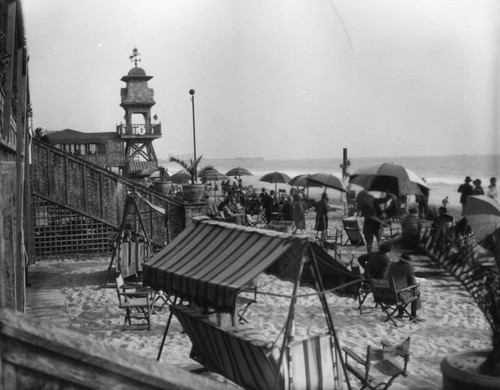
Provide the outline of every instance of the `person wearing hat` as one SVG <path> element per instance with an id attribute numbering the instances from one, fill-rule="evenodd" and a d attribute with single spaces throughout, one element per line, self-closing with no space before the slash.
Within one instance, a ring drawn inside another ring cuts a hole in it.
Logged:
<path id="1" fill-rule="evenodd" d="M 471 195 L 484 195 L 484 191 L 481 185 L 482 183 L 480 179 L 475 179 L 473 182 L 474 187 Z"/>
<path id="2" fill-rule="evenodd" d="M 387 274 L 387 278 L 394 278 L 397 288 L 400 289 L 411 286 L 418 285 L 411 262 L 411 258 L 407 253 L 403 253 L 397 262 L 392 262 L 389 267 Z M 417 311 L 421 308 L 420 290 L 418 288 L 416 292 L 419 297 L 411 302 L 411 310 L 410 312 L 413 320 L 417 322 L 425 321 L 417 315 Z M 413 297 L 414 295 L 413 289 L 399 293 L 403 299 Z M 397 318 L 402 318 L 404 314 L 404 310 L 400 310 Z"/>
<path id="3" fill-rule="evenodd" d="M 422 223 L 418 215 L 418 211 L 417 206 L 413 205 L 408 209 L 409 213 L 404 217 L 401 223 L 402 232 L 401 243 L 405 249 L 417 249 L 420 241 L 420 235 L 422 228 Z"/>
<path id="4" fill-rule="evenodd" d="M 459 186 L 457 192 L 461 193 L 460 198 L 460 202 L 462 206 L 462 215 L 465 211 L 467 199 L 468 196 L 472 195 L 473 186 L 469 183 L 473 180 L 469 177 L 471 176 L 466 176 L 464 183 Z"/>
<path id="5" fill-rule="evenodd" d="M 358 257 L 358 262 L 364 270 L 364 277 L 369 276 L 378 279 L 382 279 L 386 277 L 389 267 L 392 262 L 388 254 L 392 249 L 392 245 L 389 241 L 385 241 L 380 244 L 378 251 L 374 252 L 366 253 Z"/>

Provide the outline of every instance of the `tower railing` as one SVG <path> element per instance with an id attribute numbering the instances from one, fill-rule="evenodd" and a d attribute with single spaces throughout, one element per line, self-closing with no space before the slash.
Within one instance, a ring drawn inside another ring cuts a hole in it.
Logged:
<path id="1" fill-rule="evenodd" d="M 161 136 L 161 124 L 118 124 L 117 127 L 117 132 L 119 135 L 130 136 Z"/>

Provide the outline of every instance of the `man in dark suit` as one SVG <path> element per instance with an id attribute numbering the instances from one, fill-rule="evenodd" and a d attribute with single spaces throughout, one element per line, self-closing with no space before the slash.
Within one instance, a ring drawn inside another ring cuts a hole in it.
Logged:
<path id="1" fill-rule="evenodd" d="M 418 284 L 414 274 L 413 268 L 411 265 L 411 258 L 407 253 L 403 253 L 398 261 L 390 264 L 387 274 L 387 278 L 395 277 L 394 278 L 398 289 L 400 289 Z M 421 307 L 420 291 L 418 288 L 417 292 L 418 298 L 411 302 L 411 314 L 415 321 L 420 322 L 424 321 L 422 318 L 417 316 L 417 312 Z M 403 299 L 407 296 L 409 298 L 414 296 L 412 291 L 401 292 Z M 398 317 L 402 317 L 404 312 L 400 310 Z"/>
<path id="2" fill-rule="evenodd" d="M 364 254 L 358 257 L 358 263 L 363 267 L 365 276 L 369 276 L 373 278 L 380 279 L 385 278 L 387 274 L 391 261 L 388 255 L 392 248 L 390 241 L 381 243 L 378 251 Z"/>

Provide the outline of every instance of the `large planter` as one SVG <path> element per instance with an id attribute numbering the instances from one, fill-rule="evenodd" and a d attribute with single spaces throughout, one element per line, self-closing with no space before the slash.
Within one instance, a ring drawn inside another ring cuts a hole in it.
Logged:
<path id="1" fill-rule="evenodd" d="M 486 349 L 481 351 L 473 351 L 454 354 L 447 357 L 441 362 L 441 369 L 443 376 L 443 390 L 487 390 L 500 389 L 500 377 L 496 377 L 480 374 L 479 368 L 489 354 Z"/>
<path id="2" fill-rule="evenodd" d="M 165 195 L 169 195 L 172 188 L 173 183 L 171 181 L 167 181 L 165 182 L 154 182 L 153 185 L 154 190 Z"/>
<path id="3" fill-rule="evenodd" d="M 190 203 L 200 202 L 202 199 L 205 193 L 205 185 L 203 184 L 186 184 L 182 186 L 183 194 L 185 200 Z"/>

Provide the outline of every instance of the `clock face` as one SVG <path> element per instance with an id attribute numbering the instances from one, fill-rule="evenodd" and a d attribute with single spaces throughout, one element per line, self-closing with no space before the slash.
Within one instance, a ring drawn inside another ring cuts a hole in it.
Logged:
<path id="1" fill-rule="evenodd" d="M 138 133 L 139 135 L 143 135 L 147 132 L 146 131 L 145 127 L 142 126 L 138 128 Z"/>

